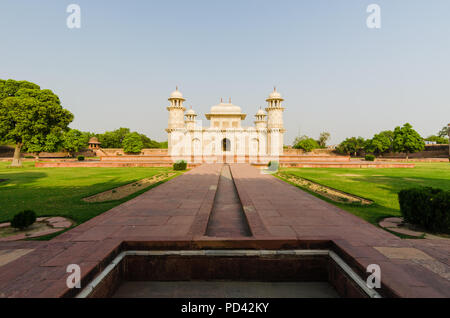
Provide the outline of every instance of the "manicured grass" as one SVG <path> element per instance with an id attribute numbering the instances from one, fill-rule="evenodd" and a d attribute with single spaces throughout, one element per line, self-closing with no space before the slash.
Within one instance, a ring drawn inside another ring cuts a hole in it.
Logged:
<path id="1" fill-rule="evenodd" d="M 284 168 L 280 171 L 291 173 L 295 175 L 336 189 L 372 200 L 375 203 L 369 206 L 353 205 L 337 203 L 327 199 L 323 199 L 372 223 L 375 224 L 382 218 L 390 216 L 400 216 L 400 213 L 397 194 L 401 189 L 420 186 L 427 186 L 450 190 L 450 163 L 415 163 L 415 168 L 380 169 L 376 168 L 358 169 L 322 168 L 324 169 L 312 168 Z"/>
<path id="2" fill-rule="evenodd" d="M 172 171 L 171 168 L 76 168 L 35 168 L 33 162 L 24 162 L 24 168 L 8 168 L 9 162 L 0 162 L 0 179 L 8 179 L 0 182 L 0 222 L 8 221 L 17 213 L 26 209 L 32 209 L 40 216 L 66 216 L 80 224 L 148 190 L 150 186 L 126 198 L 116 201 L 97 203 L 85 203 L 82 198 L 167 171 Z"/>

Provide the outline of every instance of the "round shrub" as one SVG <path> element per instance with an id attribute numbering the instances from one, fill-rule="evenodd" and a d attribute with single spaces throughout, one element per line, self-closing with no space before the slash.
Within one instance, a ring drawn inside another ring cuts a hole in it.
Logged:
<path id="1" fill-rule="evenodd" d="M 375 161 L 375 156 L 371 154 L 367 154 L 366 156 L 365 154 L 365 161 Z"/>
<path id="2" fill-rule="evenodd" d="M 187 168 L 187 162 L 184 160 L 180 160 L 176 161 L 173 165 L 173 169 L 176 170 L 186 170 Z"/>
<path id="3" fill-rule="evenodd" d="M 82 155 L 81 155 L 77 157 L 78 161 L 84 161 L 85 159 L 86 158 Z"/>
<path id="4" fill-rule="evenodd" d="M 12 221 L 11 222 L 11 226 L 15 228 L 23 230 L 33 224 L 36 220 L 36 214 L 34 211 L 30 210 L 25 210 L 15 215 Z"/>
<path id="5" fill-rule="evenodd" d="M 398 195 L 401 213 L 405 221 L 409 223 L 421 226 L 426 229 L 435 232 L 450 233 L 450 191 L 445 191 L 438 189 L 427 187 L 422 187 L 420 188 L 413 188 L 400 191 Z"/>

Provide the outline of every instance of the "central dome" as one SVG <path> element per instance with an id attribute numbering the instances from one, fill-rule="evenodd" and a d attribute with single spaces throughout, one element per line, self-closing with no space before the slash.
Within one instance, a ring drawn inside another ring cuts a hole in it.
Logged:
<path id="1" fill-rule="evenodd" d="M 246 114 L 242 113 L 241 107 L 232 104 L 230 99 L 230 103 L 225 103 L 222 101 L 217 105 L 211 107 L 210 112 L 211 113 L 205 114 L 205 115 L 208 120 L 212 118 L 225 117 L 240 117 L 242 121 L 246 118 Z"/>
<path id="2" fill-rule="evenodd" d="M 210 113 L 213 114 L 242 114 L 241 107 L 234 105 L 230 103 L 223 103 L 223 102 L 219 104 L 211 107 Z"/>

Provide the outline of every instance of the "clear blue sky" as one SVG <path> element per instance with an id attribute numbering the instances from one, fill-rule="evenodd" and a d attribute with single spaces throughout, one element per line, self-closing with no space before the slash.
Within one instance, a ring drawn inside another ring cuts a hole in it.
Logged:
<path id="1" fill-rule="evenodd" d="M 76 115 L 72 128 L 100 132 L 124 126 L 145 133 L 153 139 L 166 140 L 166 133 L 168 96 L 177 84 L 195 110 L 202 115 L 222 97 L 229 97 L 249 115 L 246 124 L 250 125 L 259 106 L 265 106 L 265 99 L 275 84 L 285 98 L 285 125 L 287 129 L 286 143 L 290 143 L 298 133 L 316 137 L 324 129 L 332 134 L 332 143 L 336 143 L 349 136 L 371 137 L 374 133 L 409 122 L 424 136 L 434 134 L 450 121 L 450 0 L 305 0 L 226 0 L 127 1 L 85 0 L 1 0 L 0 8 L 0 77 L 32 81 L 57 93 L 65 106 Z M 381 5 L 382 28 L 378 30 L 366 28 L 366 6 L 372 3 Z M 80 4 L 82 11 L 82 29 L 66 28 L 66 7 L 72 3 Z"/>

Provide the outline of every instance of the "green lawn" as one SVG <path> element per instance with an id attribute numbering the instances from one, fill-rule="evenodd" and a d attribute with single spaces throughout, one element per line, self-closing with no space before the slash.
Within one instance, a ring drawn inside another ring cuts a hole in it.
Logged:
<path id="1" fill-rule="evenodd" d="M 428 186 L 450 190 L 450 163 L 416 163 L 414 168 L 410 169 L 406 168 L 389 169 L 379 168 L 357 169 L 323 168 L 284 168 L 280 170 L 283 172 L 288 172 L 297 176 L 349 193 L 373 200 L 375 203 L 369 206 L 352 205 L 339 203 L 323 198 L 323 199 L 368 221 L 375 224 L 382 218 L 389 216 L 399 216 L 400 214 L 397 193 L 402 189 L 419 186 Z"/>
<path id="2" fill-rule="evenodd" d="M 23 168 L 8 168 L 9 162 L 0 162 L 0 179 L 8 179 L 0 182 L 0 222 L 9 220 L 17 213 L 25 209 L 32 209 L 40 216 L 66 216 L 79 223 L 84 222 L 146 191 L 149 187 L 121 200 L 112 202 L 92 203 L 83 202 L 82 198 L 107 190 L 167 171 L 172 170 L 171 168 L 55 168 L 34 168 L 34 162 L 25 162 Z"/>

